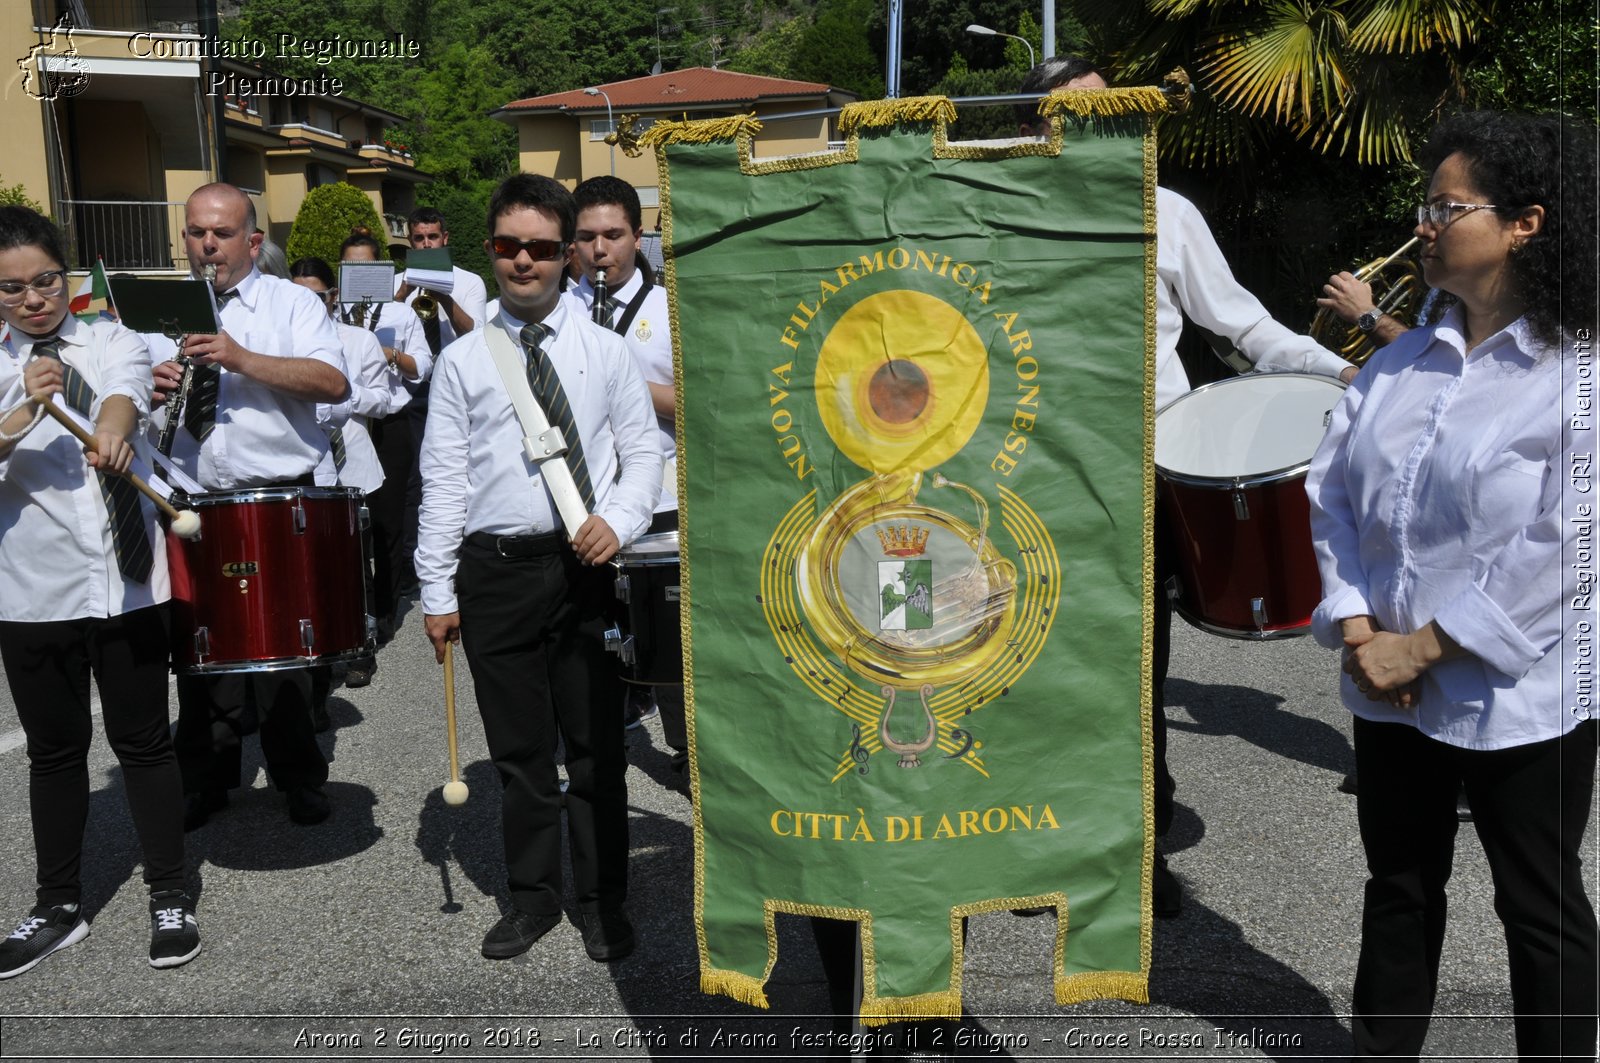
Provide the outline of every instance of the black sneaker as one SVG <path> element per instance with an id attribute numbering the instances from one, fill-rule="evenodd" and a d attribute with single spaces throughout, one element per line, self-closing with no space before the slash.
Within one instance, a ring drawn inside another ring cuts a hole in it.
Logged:
<path id="1" fill-rule="evenodd" d="M 365 658 L 352 663 L 347 668 L 343 685 L 348 688 L 359 688 L 367 686 L 371 683 L 376 667 L 375 660 L 371 658 Z"/>
<path id="2" fill-rule="evenodd" d="M 149 965 L 155 968 L 168 968 L 180 966 L 192 960 L 201 950 L 200 937 L 191 899 L 179 889 L 152 893 L 150 903 L 152 930 Z"/>
<path id="3" fill-rule="evenodd" d="M 504 915 L 486 935 L 481 946 L 481 954 L 488 959 L 509 959 L 522 954 L 560 922 L 560 913 L 533 915 L 513 908 Z"/>
<path id="4" fill-rule="evenodd" d="M 625 914 L 619 910 L 598 912 L 579 912 L 578 922 L 585 948 L 590 958 L 598 962 L 609 962 L 623 959 L 633 951 L 635 943 L 633 929 Z"/>
<path id="5" fill-rule="evenodd" d="M 184 800 L 184 831 L 190 832 L 206 824 L 212 813 L 227 807 L 229 798 L 226 790 L 207 790 L 186 794 Z"/>
<path id="6" fill-rule="evenodd" d="M 627 690 L 623 712 L 625 729 L 634 729 L 640 727 L 645 721 L 658 715 L 659 709 L 654 698 L 653 690 L 649 687 L 630 685 Z"/>
<path id="7" fill-rule="evenodd" d="M 89 923 L 83 918 L 81 908 L 71 911 L 59 907 L 40 905 L 33 908 L 30 913 L 0 945 L 0 980 L 23 974 L 52 953 L 82 940 L 90 931 Z"/>
<path id="8" fill-rule="evenodd" d="M 1169 869 L 1164 855 L 1157 852 L 1152 877 L 1152 911 L 1157 918 L 1172 918 L 1181 914 L 1183 893 L 1181 884 L 1175 875 Z"/>

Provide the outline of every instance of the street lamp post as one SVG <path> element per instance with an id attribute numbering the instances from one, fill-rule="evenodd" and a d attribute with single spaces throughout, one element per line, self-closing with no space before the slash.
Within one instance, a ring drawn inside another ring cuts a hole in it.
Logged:
<path id="1" fill-rule="evenodd" d="M 615 177 L 615 139 L 616 129 L 613 117 L 612 104 L 608 94 L 603 90 L 596 87 L 588 87 L 583 90 L 586 95 L 592 96 L 599 95 L 605 99 L 607 110 L 608 138 L 608 145 L 610 149 L 610 174 Z"/>
<path id="2" fill-rule="evenodd" d="M 976 35 L 989 36 L 999 36 L 1004 37 L 1022 42 L 1028 50 L 1030 71 L 1036 64 L 1036 58 L 1034 49 L 1030 42 L 1024 38 L 1015 34 L 1005 33 L 977 24 L 971 24 L 966 27 L 966 32 Z"/>

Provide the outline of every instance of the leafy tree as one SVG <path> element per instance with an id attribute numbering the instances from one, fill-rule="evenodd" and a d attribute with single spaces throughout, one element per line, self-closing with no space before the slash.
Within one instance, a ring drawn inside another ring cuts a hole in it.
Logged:
<path id="1" fill-rule="evenodd" d="M 794 50 L 790 64 L 791 76 L 804 80 L 820 82 L 855 92 L 864 100 L 880 99 L 885 93 L 884 63 L 870 48 L 862 29 L 878 6 L 878 0 L 824 0 L 819 6 L 816 21 L 803 35 Z"/>
<path id="2" fill-rule="evenodd" d="M 340 247 L 357 226 L 365 227 L 378 239 L 381 257 L 387 257 L 383 223 L 367 194 L 344 181 L 317 186 L 309 191 L 294 221 L 286 247 L 286 254 L 291 262 L 307 256 L 316 257 L 331 265 L 340 261 Z"/>
<path id="3" fill-rule="evenodd" d="M 484 245 L 487 239 L 486 218 L 489 200 L 499 180 L 473 178 L 459 183 L 436 182 L 419 190 L 419 203 L 435 207 L 445 217 L 445 228 L 450 234 L 449 248 L 453 264 L 476 274 L 485 279 L 491 298 L 496 295 L 492 270 Z"/>
<path id="4" fill-rule="evenodd" d="M 458 43 L 449 45 L 433 64 L 414 79 L 415 100 L 411 128 L 418 151 L 418 167 L 446 183 L 458 183 L 474 177 L 499 179 L 514 171 L 516 163 L 516 132 L 511 126 L 488 115 L 515 97 L 508 79 L 493 76 L 495 66 L 492 53 L 484 46 L 471 47 Z"/>
<path id="5" fill-rule="evenodd" d="M 49 212 L 45 206 L 28 196 L 25 186 L 21 183 L 8 186 L 0 184 L 0 206 L 21 206 L 26 207 L 42 215 L 48 216 Z"/>

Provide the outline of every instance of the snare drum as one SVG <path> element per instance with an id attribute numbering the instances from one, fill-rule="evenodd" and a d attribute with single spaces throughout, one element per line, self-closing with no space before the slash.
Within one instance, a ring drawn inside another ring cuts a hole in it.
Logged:
<path id="1" fill-rule="evenodd" d="M 1196 627 L 1224 636 L 1260 640 L 1304 634 L 1321 596 L 1320 578 L 1314 555 L 1304 477 L 1345 386 L 1332 378 L 1298 373 L 1262 373 L 1229 379 L 1198 388 L 1164 407 L 1157 416 L 1155 460 L 1164 529 L 1177 556 L 1177 612 Z"/>
<path id="2" fill-rule="evenodd" d="M 355 658 L 371 651 L 377 628 L 366 607 L 363 573 L 361 493 L 349 488 L 267 488 L 196 496 L 191 502 L 201 519 L 200 538 L 185 541 L 168 534 L 173 594 L 174 669 L 184 673 L 251 672 L 303 667 Z"/>
<path id="3" fill-rule="evenodd" d="M 643 536 L 616 554 L 611 563 L 618 569 L 615 582 L 617 599 L 624 605 L 626 630 L 615 631 L 607 646 L 620 654 L 629 682 L 654 686 L 682 684 L 683 666 L 679 614 L 680 564 L 678 532 L 673 531 Z"/>

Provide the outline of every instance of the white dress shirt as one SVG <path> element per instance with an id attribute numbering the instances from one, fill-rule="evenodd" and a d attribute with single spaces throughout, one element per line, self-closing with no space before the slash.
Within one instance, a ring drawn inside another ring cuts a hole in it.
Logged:
<path id="1" fill-rule="evenodd" d="M 648 383 L 674 387 L 673 353 L 666 290 L 658 284 L 651 286 L 638 312 L 629 323 L 623 338 Z M 627 284 L 609 295 L 618 302 L 613 321 L 620 323 L 633 299 L 637 297 L 644 280 L 643 271 L 636 269 Z M 673 418 L 656 415 L 658 441 L 665 461 L 671 463 L 676 457 L 676 442 Z M 663 480 L 662 496 L 656 507 L 656 513 L 678 509 L 675 477 L 669 476 Z M 586 314 L 592 316 L 594 289 L 586 277 L 570 290 Z"/>
<path id="2" fill-rule="evenodd" d="M 411 394 L 405 386 L 418 384 L 430 378 L 434 356 L 428 346 L 422 322 L 408 303 L 396 302 L 373 304 L 368 311 L 364 327 L 374 335 L 381 346 L 395 349 L 413 359 L 417 367 L 417 376 L 414 381 L 404 377 L 397 368 L 389 371 L 394 379 L 388 383 L 396 394 L 391 401 L 390 413 L 397 412 L 405 406 Z M 348 315 L 354 308 L 355 304 L 341 304 L 341 314 Z"/>
<path id="3" fill-rule="evenodd" d="M 482 328 L 486 320 L 485 313 L 487 299 L 486 286 L 480 276 L 452 264 L 453 284 L 451 298 L 466 311 L 473 321 L 475 328 Z M 459 338 L 448 314 L 440 313 L 438 319 L 440 329 L 441 351 Z M 420 292 L 414 288 L 404 301 L 408 307 L 412 305 Z M 405 281 L 402 276 L 397 279 L 397 287 Z"/>
<path id="4" fill-rule="evenodd" d="M 317 420 L 317 403 L 278 392 L 242 374 L 223 369 L 220 376 L 216 422 L 203 448 L 183 426 L 175 433 L 171 462 L 210 491 L 230 491 L 293 479 L 312 473 L 329 447 L 324 425 Z M 322 300 L 305 287 L 252 270 L 233 290 L 240 293 L 220 310 L 223 329 L 243 348 L 271 357 L 297 357 L 321 361 L 343 372 L 344 356 L 337 332 Z M 165 407 L 158 413 L 164 421 Z"/>
<path id="5" fill-rule="evenodd" d="M 1433 328 L 1416 328 L 1373 355 L 1339 404 L 1307 478 L 1314 536 L 1325 597 L 1313 615 L 1313 633 L 1327 647 L 1342 647 L 1339 620 L 1369 613 L 1383 630 L 1409 634 L 1433 620 L 1471 655 L 1436 664 L 1422 675 L 1420 704 L 1414 712 L 1367 700 L 1346 674 L 1340 679 L 1343 702 L 1354 714 L 1370 720 L 1413 724 L 1429 736 L 1466 749 L 1498 749 L 1557 737 L 1575 727 L 1572 652 L 1577 625 L 1593 615 L 1564 608 L 1577 595 L 1578 515 L 1582 496 L 1569 475 L 1574 444 L 1560 353 L 1533 340 L 1521 319 L 1467 352 L 1459 306 Z"/>
<path id="6" fill-rule="evenodd" d="M 480 329 L 447 348 L 436 365 L 426 429 L 419 461 L 423 488 L 415 562 L 424 613 L 436 616 L 457 611 L 454 581 L 460 544 L 465 535 L 480 532 L 501 535 L 548 533 L 561 527 L 553 502 L 536 466 L 524 456 L 523 432 Z M 564 298 L 542 322 L 555 330 L 545 346 L 573 412 L 596 497 L 596 510 L 626 546 L 646 529 L 659 494 L 662 464 L 648 392 L 641 373 L 620 338 L 582 318 Z M 520 351 L 521 322 L 504 311 L 487 327 L 504 329 Z"/>
<path id="7" fill-rule="evenodd" d="M 96 472 L 87 465 L 81 443 L 47 413 L 0 462 L 0 621 L 39 622 L 116 616 L 167 601 L 170 596 L 165 534 L 157 524 L 155 508 L 140 495 L 146 532 L 153 552 L 153 567 L 147 584 L 126 581 L 118 568 L 107 509 Z M 131 400 L 141 419 L 148 415 L 151 365 L 143 339 L 117 323 L 104 320 L 86 324 L 68 314 L 59 329 L 61 361 L 74 368 L 97 394 L 88 418 L 92 425 L 105 399 L 118 394 Z M 26 399 L 21 372 L 31 356 L 32 340 L 9 327 L 0 341 L 0 411 L 10 411 Z M 66 410 L 65 396 L 54 398 Z"/>
<path id="8" fill-rule="evenodd" d="M 318 464 L 313 476 L 317 485 L 354 487 L 367 494 L 383 485 L 384 475 L 367 428 L 368 419 L 385 417 L 392 411 L 389 379 L 392 375 L 378 338 L 367 329 L 335 322 L 345 360 L 343 370 L 350 383 L 350 392 L 341 404 L 317 403 L 317 417 L 330 434 L 336 429 L 341 432 L 346 458 L 344 470 L 337 469 L 331 447 Z M 405 402 L 411 397 L 403 388 L 397 388 Z"/>
<path id="9" fill-rule="evenodd" d="M 1305 335 L 1298 334 L 1275 321 L 1255 296 L 1238 284 L 1202 215 L 1187 199 L 1161 186 L 1156 189 L 1157 212 L 1156 355 L 1155 408 L 1159 410 L 1191 389 L 1177 350 L 1184 317 L 1231 341 L 1259 370 L 1313 373 L 1337 378 L 1350 364 Z"/>

